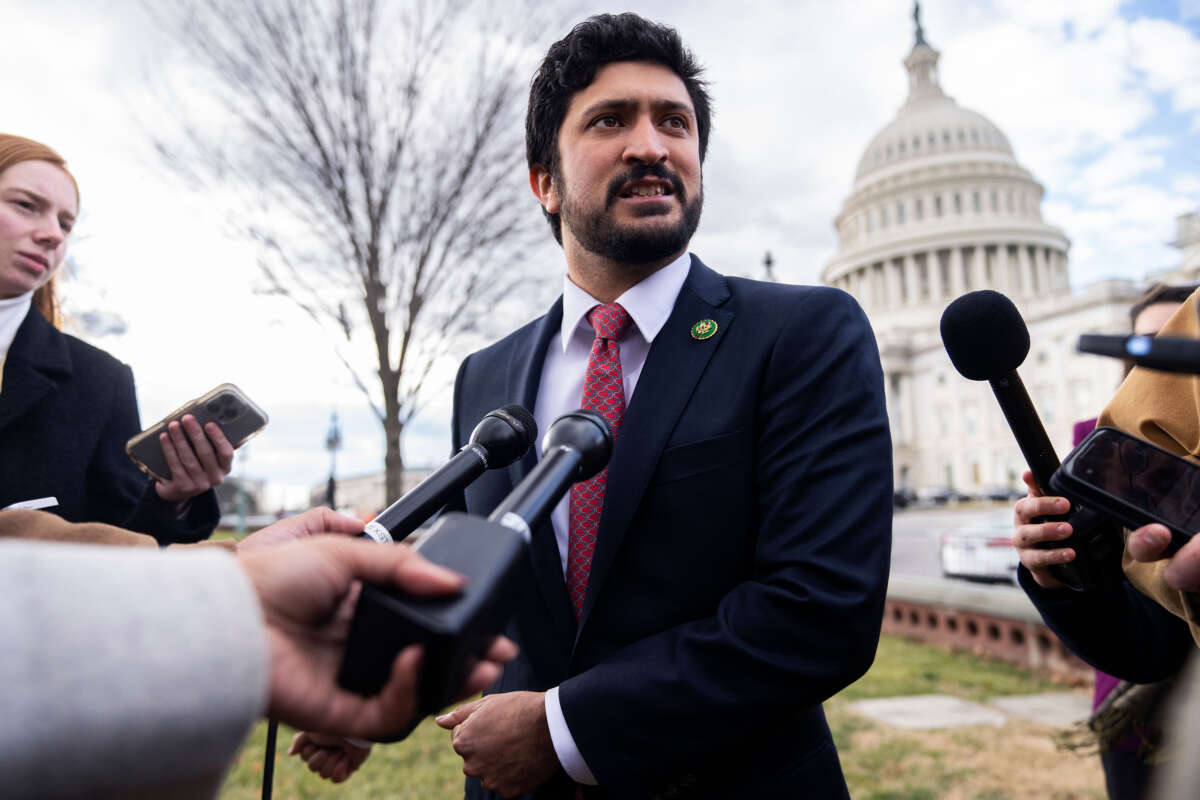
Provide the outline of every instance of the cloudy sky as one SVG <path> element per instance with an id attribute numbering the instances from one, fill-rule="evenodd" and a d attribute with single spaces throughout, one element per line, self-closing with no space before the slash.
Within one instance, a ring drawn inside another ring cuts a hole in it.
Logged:
<path id="1" fill-rule="evenodd" d="M 116 310 L 126 323 L 126 332 L 91 339 L 134 367 L 145 424 L 224 380 L 239 384 L 269 412 L 272 422 L 239 458 L 236 472 L 270 481 L 273 502 L 297 503 L 303 489 L 324 479 L 329 465 L 323 442 L 332 408 L 343 419 L 345 447 L 339 455 L 340 474 L 360 474 L 381 468 L 381 430 L 321 332 L 282 301 L 254 294 L 255 252 L 229 235 L 228 211 L 217 197 L 197 195 L 159 167 L 148 145 L 159 77 L 187 66 L 134 0 L 0 0 L 7 41 L 0 54 L 0 130 L 42 139 L 64 153 L 81 184 L 84 213 L 71 251 L 79 267 L 64 286 L 70 310 Z M 942 87 L 961 104 L 988 116 L 1006 132 L 1019 159 L 1047 189 L 1042 214 L 1071 238 L 1071 273 L 1074 286 L 1113 276 L 1136 278 L 1178 263 L 1171 247 L 1175 216 L 1200 207 L 1200 0 L 928 0 L 921 5 L 927 40 L 941 52 Z M 861 151 L 904 101 L 907 80 L 901 61 L 912 45 L 911 3 L 906 0 L 753 0 L 738 4 L 701 0 L 682 5 L 664 0 L 613 6 L 583 3 L 583 12 L 632 10 L 676 26 L 707 68 L 717 113 L 706 169 L 706 214 L 692 249 L 723 272 L 756 276 L 769 249 L 781 280 L 813 283 L 835 248 L 832 220 L 849 189 Z M 448 453 L 449 391 L 438 391 L 412 426 L 403 450 L 409 464 L 438 464 Z M 549 245 L 531 258 L 554 269 L 555 252 Z M 529 303 L 529 318 L 541 312 L 540 298 Z M 565 32 L 547 29 L 545 45 Z"/>

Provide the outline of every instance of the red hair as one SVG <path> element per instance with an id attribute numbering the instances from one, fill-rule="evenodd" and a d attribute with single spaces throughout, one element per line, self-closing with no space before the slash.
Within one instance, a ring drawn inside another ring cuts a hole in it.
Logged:
<path id="1" fill-rule="evenodd" d="M 79 193 L 78 185 L 74 177 L 66 168 L 66 161 L 54 150 L 48 146 L 34 140 L 10 134 L 0 133 L 0 173 L 18 163 L 31 160 L 45 161 L 59 167 L 70 179 L 75 188 L 78 203 Z M 57 327 L 60 323 L 60 311 L 55 286 L 56 276 L 52 276 L 48 282 L 34 292 L 32 303 L 46 319 Z"/>

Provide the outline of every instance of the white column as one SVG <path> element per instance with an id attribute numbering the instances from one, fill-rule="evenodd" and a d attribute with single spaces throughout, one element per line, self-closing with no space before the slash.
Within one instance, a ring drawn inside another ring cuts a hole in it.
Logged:
<path id="1" fill-rule="evenodd" d="M 884 278 L 886 285 L 887 302 L 889 308 L 896 308 L 901 306 L 902 302 L 902 296 L 900 284 L 900 278 L 898 266 L 892 258 L 888 258 L 883 261 Z"/>
<path id="2" fill-rule="evenodd" d="M 1034 294 L 1036 290 L 1040 290 L 1043 285 L 1039 280 L 1035 285 L 1033 271 L 1033 266 L 1030 261 L 1028 250 L 1028 246 L 1020 243 L 1017 247 L 1017 255 L 1018 267 L 1021 276 L 1022 290 L 1022 295 L 1029 296 Z"/>
<path id="3" fill-rule="evenodd" d="M 926 260 L 927 268 L 930 272 L 930 292 L 932 302 L 936 305 L 941 305 L 945 298 L 945 293 L 946 287 L 943 286 L 942 278 L 941 263 L 939 255 L 936 250 L 931 250 L 926 252 Z"/>
<path id="4" fill-rule="evenodd" d="M 920 287 L 918 279 L 915 260 L 912 254 L 908 252 L 903 259 L 903 267 L 905 280 L 908 290 L 908 295 L 906 305 L 917 305 L 920 301 Z"/>
<path id="5" fill-rule="evenodd" d="M 961 247 L 955 247 L 950 250 L 949 260 L 950 280 L 952 294 L 956 297 L 964 294 L 967 290 L 963 283 L 963 255 Z"/>
<path id="6" fill-rule="evenodd" d="M 986 264 L 986 246 L 979 244 L 974 246 L 973 250 L 972 281 L 972 289 L 977 290 L 987 288 L 993 288 L 987 281 Z"/>
<path id="7" fill-rule="evenodd" d="M 1039 292 L 1045 295 L 1053 294 L 1057 288 L 1056 282 L 1048 267 L 1046 257 L 1046 249 L 1039 245 L 1034 247 L 1034 259 L 1033 268 L 1038 279 Z"/>
<path id="8" fill-rule="evenodd" d="M 996 246 L 996 258 L 994 266 L 993 275 L 996 290 L 1010 296 L 1014 296 L 1016 287 L 1012 286 L 1012 278 L 1009 269 L 1007 246 L 999 242 Z"/>
<path id="9" fill-rule="evenodd" d="M 859 296 L 861 305 L 865 308 L 873 308 L 875 301 L 873 289 L 870 279 L 869 270 L 869 266 L 858 266 L 855 271 L 859 284 Z"/>

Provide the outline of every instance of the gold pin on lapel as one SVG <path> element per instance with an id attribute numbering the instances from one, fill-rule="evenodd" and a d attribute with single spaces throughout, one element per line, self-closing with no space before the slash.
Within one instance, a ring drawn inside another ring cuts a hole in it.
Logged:
<path id="1" fill-rule="evenodd" d="M 703 319 L 694 324 L 690 331 L 692 338 L 702 341 L 711 338 L 716 332 L 718 327 L 716 322 L 711 319 Z"/>

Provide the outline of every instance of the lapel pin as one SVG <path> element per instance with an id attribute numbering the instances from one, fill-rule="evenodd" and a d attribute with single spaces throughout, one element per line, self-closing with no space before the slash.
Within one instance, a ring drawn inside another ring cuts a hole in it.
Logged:
<path id="1" fill-rule="evenodd" d="M 702 341 L 711 338 L 716 332 L 718 327 L 716 322 L 711 319 L 703 319 L 692 326 L 690 332 L 692 338 Z"/>

